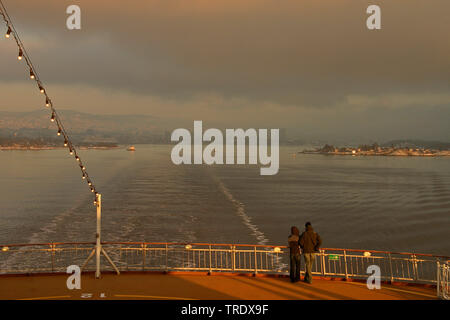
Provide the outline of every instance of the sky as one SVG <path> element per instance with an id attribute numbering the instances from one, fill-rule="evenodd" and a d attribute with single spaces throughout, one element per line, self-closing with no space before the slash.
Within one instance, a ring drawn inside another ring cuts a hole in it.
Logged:
<path id="1" fill-rule="evenodd" d="M 203 120 L 203 128 L 287 128 L 287 135 L 305 139 L 335 139 L 368 141 L 412 138 L 419 139 L 450 141 L 450 2 L 446 0 L 399 0 L 393 1 L 337 0 L 130 0 L 126 1 L 106 0 L 3 0 L 48 92 L 58 109 L 69 109 L 96 114 L 145 114 L 168 120 L 173 127 L 192 128 L 194 120 Z M 17 47 L 13 40 L 2 37 L 0 41 L 0 110 L 11 111 L 45 110 L 44 103 L 23 62 L 17 62 Z M 75 3 L 81 7 L 81 30 L 67 30 L 66 25 L 66 7 Z M 381 7 L 381 30 L 368 30 L 366 26 L 366 9 L 371 3 Z M 0 22 L 0 32 L 6 27 Z"/>

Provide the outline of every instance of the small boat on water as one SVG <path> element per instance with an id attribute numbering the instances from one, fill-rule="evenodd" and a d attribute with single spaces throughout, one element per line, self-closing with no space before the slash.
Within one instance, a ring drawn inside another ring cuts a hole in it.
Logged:
<path id="1" fill-rule="evenodd" d="M 136 150 L 134 146 L 130 146 L 125 150 L 130 151 L 135 151 Z"/>

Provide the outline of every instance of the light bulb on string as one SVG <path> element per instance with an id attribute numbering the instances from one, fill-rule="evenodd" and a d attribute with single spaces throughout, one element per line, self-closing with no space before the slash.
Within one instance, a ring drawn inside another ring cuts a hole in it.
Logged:
<path id="1" fill-rule="evenodd" d="M 56 122 L 58 131 L 57 132 L 57 136 L 63 136 L 64 140 L 64 146 L 69 148 L 70 154 L 74 156 L 82 170 L 82 179 L 88 182 L 91 192 L 95 194 L 94 204 L 99 205 L 99 197 L 94 185 L 93 185 L 88 174 L 85 170 L 86 169 L 81 162 L 81 160 L 78 156 L 76 151 L 68 137 L 58 115 L 53 107 L 53 104 L 43 86 L 43 84 L 36 73 L 34 73 L 34 67 L 28 54 L 13 26 L 7 14 L 2 5 L 0 9 L 0 15 L 2 15 L 6 23 L 7 30 L 5 36 L 7 38 L 11 38 L 11 34 L 16 41 L 18 52 L 17 58 L 20 62 L 23 59 L 29 69 L 29 73 L 30 79 L 35 80 L 40 92 L 45 95 L 46 99 L 45 103 L 46 107 L 50 107 L 51 115 L 50 122 Z"/>

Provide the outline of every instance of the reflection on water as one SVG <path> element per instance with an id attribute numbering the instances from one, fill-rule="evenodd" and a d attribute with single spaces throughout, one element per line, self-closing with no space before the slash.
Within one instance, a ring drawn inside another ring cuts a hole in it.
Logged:
<path id="1" fill-rule="evenodd" d="M 351 157 L 343 156 L 299 155 L 293 158 L 292 153 L 302 148 L 280 147 L 280 170 L 277 176 L 259 176 L 259 166 L 208 166 L 204 165 L 174 166 L 170 159 L 171 146 L 138 145 L 134 153 L 124 150 L 80 150 L 81 154 L 98 189 L 102 193 L 103 207 L 103 237 L 105 241 L 167 241 L 229 243 L 285 244 L 291 225 L 298 225 L 301 229 L 306 221 L 311 221 L 324 240 L 324 247 L 337 247 L 411 251 L 449 255 L 450 199 L 450 158 Z M 92 195 L 82 179 L 74 159 L 64 150 L 41 151 L 0 151 L 1 176 L 0 231 L 0 243 L 20 243 L 62 241 L 93 241 L 95 236 L 95 208 L 92 203 Z"/>

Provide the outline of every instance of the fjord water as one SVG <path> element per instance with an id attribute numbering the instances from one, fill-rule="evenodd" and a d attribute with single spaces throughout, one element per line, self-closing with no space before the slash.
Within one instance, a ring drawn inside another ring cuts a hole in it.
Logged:
<path id="1" fill-rule="evenodd" d="M 364 157 L 294 154 L 303 147 L 280 147 L 280 172 L 274 176 L 260 176 L 259 166 L 239 165 L 173 165 L 170 158 L 171 146 L 157 145 L 136 145 L 137 152 L 127 152 L 124 148 L 109 150 L 81 150 L 80 155 L 103 199 L 103 241 L 170 241 L 285 245 L 291 224 L 301 228 L 309 220 L 324 239 L 323 247 L 357 248 L 381 250 L 408 251 L 450 255 L 450 158 L 400 157 Z M 95 241 L 95 208 L 92 203 L 93 197 L 81 175 L 76 162 L 64 149 L 36 151 L 0 151 L 1 172 L 0 179 L 0 244 L 84 241 Z"/>

